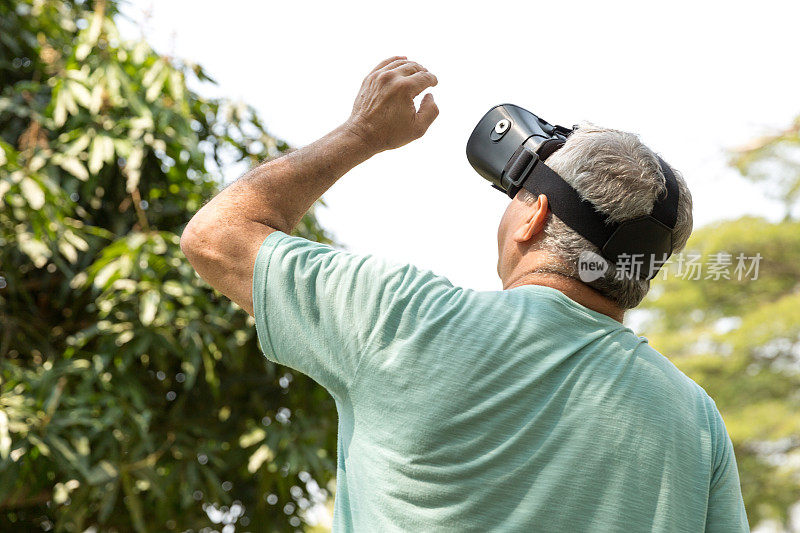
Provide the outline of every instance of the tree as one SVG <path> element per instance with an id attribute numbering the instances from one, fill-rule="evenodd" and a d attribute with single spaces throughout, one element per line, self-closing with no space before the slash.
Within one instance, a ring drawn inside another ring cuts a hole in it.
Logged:
<path id="1" fill-rule="evenodd" d="M 798 116 L 789 127 L 781 131 L 754 139 L 751 143 L 732 152 L 731 162 L 745 177 L 757 183 L 763 183 L 768 194 L 784 203 L 786 218 L 798 215 L 792 211 L 800 204 L 800 116 Z"/>
<path id="2" fill-rule="evenodd" d="M 700 229 L 691 238 L 683 255 L 685 262 L 673 261 L 668 267 L 667 279 L 654 284 L 652 293 L 645 305 L 652 313 L 647 332 L 652 344 L 671 358 L 674 363 L 707 390 L 719 408 L 735 447 L 745 502 L 752 526 L 768 519 L 788 526 L 788 508 L 800 501 L 800 397 L 800 264 L 800 221 L 791 216 L 800 198 L 800 175 L 795 163 L 800 145 L 797 119 L 794 126 L 777 135 L 760 139 L 732 153 L 732 163 L 748 178 L 765 184 L 767 190 L 784 202 L 786 217 L 776 224 L 760 217 L 745 216 L 736 220 L 719 222 Z M 700 273 L 700 279 L 684 279 L 693 256 L 697 265 L 728 264 L 715 272 L 707 268 Z M 759 267 L 757 272 L 736 271 L 740 258 L 744 258 L 744 268 Z"/>
<path id="3" fill-rule="evenodd" d="M 0 530 L 29 529 L 32 523 L 65 531 L 82 531 L 93 525 L 104 531 L 154 531 L 200 529 L 222 519 L 266 531 L 299 526 L 302 512 L 333 476 L 336 438 L 335 406 L 327 392 L 308 378 L 267 362 L 258 349 L 252 318 L 199 280 L 179 250 L 179 235 L 187 220 L 219 187 L 224 168 L 241 161 L 252 163 L 284 153 L 290 147 L 269 134 L 253 109 L 220 99 L 203 98 L 193 87 L 212 82 L 200 66 L 157 54 L 144 42 L 123 42 L 113 21 L 119 10 L 114 0 L 97 0 L 92 7 L 79 0 L 12 1 L 0 5 L 0 378 Z M 305 238 L 331 242 L 318 224 L 311 210 L 297 230 Z"/>

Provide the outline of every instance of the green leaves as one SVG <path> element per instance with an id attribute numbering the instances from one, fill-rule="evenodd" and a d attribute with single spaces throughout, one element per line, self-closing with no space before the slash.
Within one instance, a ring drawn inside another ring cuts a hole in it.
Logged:
<path id="1" fill-rule="evenodd" d="M 152 102 L 159 96 L 160 96 L 165 83 L 170 75 L 170 72 L 164 61 L 158 60 L 152 66 L 146 73 L 142 81 L 142 85 L 146 88 L 145 101 Z"/>
<path id="2" fill-rule="evenodd" d="M 70 156 L 58 158 L 57 164 L 73 176 L 82 181 L 88 180 L 89 174 L 85 167 L 77 157 Z"/>
<path id="3" fill-rule="evenodd" d="M 7 460 L 9 456 L 12 441 L 9 434 L 8 416 L 4 411 L 0 411 L 0 459 Z"/>
<path id="4" fill-rule="evenodd" d="M 66 0 L 30 3 L 15 0 L 0 6 L 0 189 L 0 274 L 7 284 L 0 291 L 0 525 L 13 514 L 16 525 L 50 521 L 59 530 L 170 530 L 198 529 L 213 525 L 202 506 L 243 503 L 246 519 L 268 529 L 286 529 L 290 517 L 281 510 L 296 497 L 300 471 L 310 472 L 323 486 L 334 474 L 336 423 L 334 401 L 318 385 L 298 374 L 286 388 L 278 381 L 288 370 L 275 367 L 260 355 L 251 317 L 200 281 L 179 250 L 179 236 L 188 219 L 217 189 L 228 165 L 279 156 L 289 146 L 269 134 L 252 107 L 202 96 L 188 88 L 197 81 L 211 81 L 201 67 L 158 55 L 146 42 L 125 43 L 114 26 L 115 2 L 78 3 Z M 297 231 L 310 239 L 330 240 L 310 213 Z M 274 416 L 282 407 L 293 411 L 291 422 L 281 423 Z M 262 495 L 277 494 L 278 504 L 268 503 Z M 23 70 L 7 57 L 29 63 Z"/>
<path id="5" fill-rule="evenodd" d="M 746 145 L 730 152 L 730 158 L 732 165 L 740 171 L 743 176 L 757 183 L 764 183 L 767 194 L 783 202 L 785 206 L 787 217 L 791 216 L 792 210 L 797 208 L 800 200 L 800 116 L 789 127 L 782 131 L 756 139 Z"/>
<path id="6" fill-rule="evenodd" d="M 156 316 L 157 309 L 160 302 L 160 297 L 159 293 L 153 290 L 146 290 L 140 298 L 140 321 L 143 326 L 150 326 L 153 322 Z"/>
<path id="7" fill-rule="evenodd" d="M 33 178 L 29 177 L 23 177 L 19 183 L 22 196 L 26 199 L 30 208 L 36 210 L 40 209 L 44 206 L 45 200 L 45 196 L 43 190 Z"/>
<path id="8" fill-rule="evenodd" d="M 89 154 L 88 171 L 93 174 L 97 174 L 105 163 L 109 163 L 113 161 L 114 153 L 114 143 L 111 138 L 102 134 L 98 134 L 93 138 Z"/>

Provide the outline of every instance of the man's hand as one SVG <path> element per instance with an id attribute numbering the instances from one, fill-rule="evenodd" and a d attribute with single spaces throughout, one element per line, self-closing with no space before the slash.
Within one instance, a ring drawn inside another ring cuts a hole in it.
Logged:
<path id="1" fill-rule="evenodd" d="M 435 86 L 438 82 L 437 78 L 421 65 L 400 56 L 396 56 L 385 60 L 375 67 L 364 80 L 354 105 L 352 115 L 345 124 L 346 128 L 360 137 L 374 153 L 400 147 L 422 136 L 437 116 L 438 109 L 430 92 L 423 97 L 418 112 L 412 100 L 428 87 Z"/>

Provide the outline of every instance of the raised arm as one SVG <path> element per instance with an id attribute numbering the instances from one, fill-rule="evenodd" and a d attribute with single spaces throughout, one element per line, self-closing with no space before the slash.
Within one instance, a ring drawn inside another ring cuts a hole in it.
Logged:
<path id="1" fill-rule="evenodd" d="M 364 80 L 349 119 L 340 126 L 314 143 L 256 167 L 221 192 L 195 214 L 181 236 L 181 249 L 202 279 L 253 315 L 252 282 L 255 259 L 260 245 L 269 234 L 277 230 L 290 233 L 314 202 L 344 174 L 376 153 L 402 146 L 422 136 L 439 113 L 431 94 L 425 95 L 417 112 L 412 99 L 429 87 L 437 85 L 436 77 L 419 64 L 402 57 L 392 57 L 378 64 Z"/>

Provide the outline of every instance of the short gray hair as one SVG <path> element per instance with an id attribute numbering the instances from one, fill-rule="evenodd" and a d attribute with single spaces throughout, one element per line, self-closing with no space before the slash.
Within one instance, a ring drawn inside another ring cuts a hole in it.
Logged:
<path id="1" fill-rule="evenodd" d="M 568 139 L 564 146 L 547 159 L 546 163 L 599 210 L 608 215 L 610 221 L 620 222 L 649 214 L 658 196 L 665 191 L 665 179 L 656 155 L 633 134 L 583 123 Z M 578 260 L 581 253 L 587 250 L 599 254 L 599 249 L 584 238 L 551 213 L 544 229 L 544 237 L 538 248 L 552 257 L 552 264 L 546 270 L 578 279 Z M 600 278 L 587 284 L 625 309 L 637 307 L 649 290 L 651 282 L 623 276 L 619 279 L 613 266 Z M 679 187 L 679 202 L 677 220 L 673 235 L 674 253 L 682 250 L 692 231 L 692 197 L 683 178 L 671 165 Z M 536 197 L 523 188 L 517 198 L 529 204 L 536 202 Z"/>

